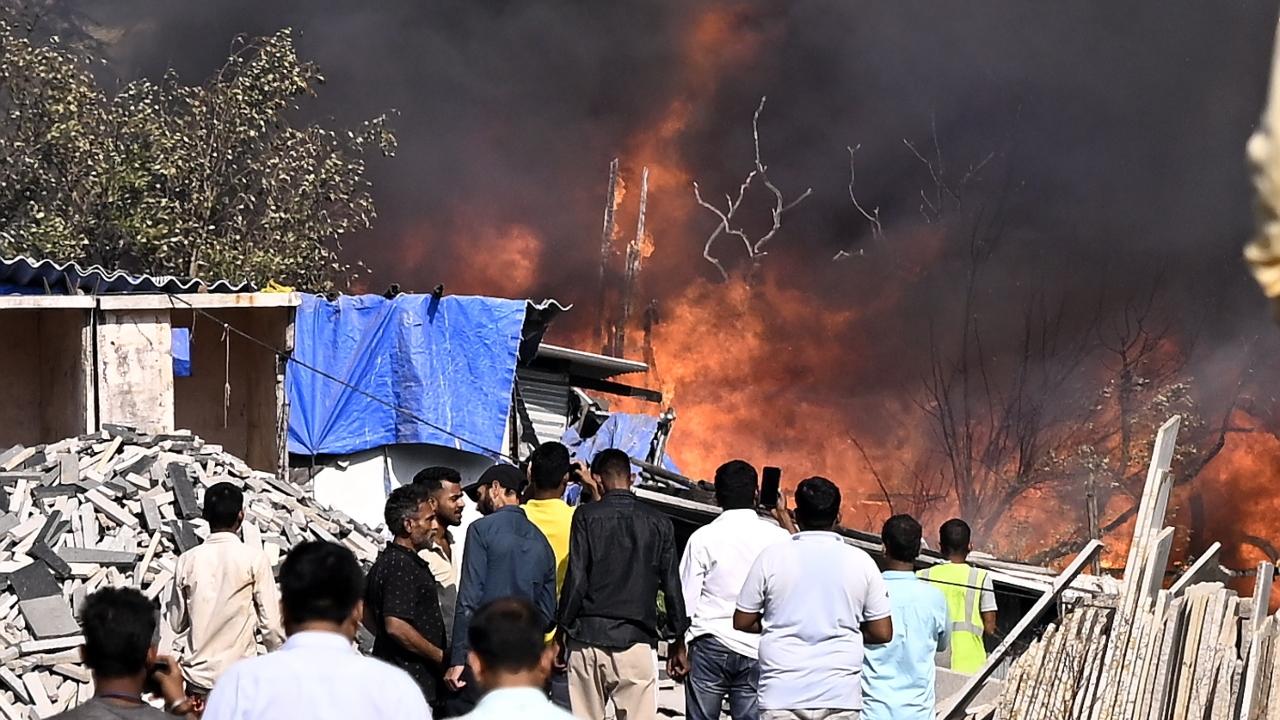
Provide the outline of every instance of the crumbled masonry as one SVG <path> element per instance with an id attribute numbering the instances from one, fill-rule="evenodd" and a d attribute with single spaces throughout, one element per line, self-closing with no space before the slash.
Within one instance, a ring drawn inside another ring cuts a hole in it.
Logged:
<path id="1" fill-rule="evenodd" d="M 189 433 L 145 434 L 123 426 L 108 426 L 98 433 L 35 447 L 16 446 L 0 454 L 0 720 L 45 718 L 86 701 L 93 693 L 88 670 L 80 662 L 76 613 L 88 594 L 104 586 L 133 586 L 162 603 L 169 596 L 177 555 L 201 542 L 208 534 L 208 526 L 199 516 L 204 489 L 218 482 L 231 482 L 245 489 L 245 520 L 242 532 L 245 542 L 260 544 L 276 568 L 288 549 L 305 540 L 336 541 L 351 549 L 363 563 L 372 563 L 383 543 L 380 535 L 343 514 L 320 507 L 304 489 L 268 473 L 252 470 L 241 460 Z"/>

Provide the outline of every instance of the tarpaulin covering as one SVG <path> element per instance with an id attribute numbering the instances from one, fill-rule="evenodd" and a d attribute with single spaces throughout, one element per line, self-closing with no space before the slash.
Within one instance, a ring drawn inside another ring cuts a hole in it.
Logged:
<path id="1" fill-rule="evenodd" d="M 647 457 L 653 437 L 657 430 L 658 418 L 649 415 L 622 413 L 612 413 L 590 438 L 581 438 L 575 428 L 566 429 L 561 441 L 569 448 L 571 456 L 589 462 L 600 451 L 612 448 L 624 451 L 631 457 L 643 460 Z M 681 472 L 670 458 L 664 454 L 659 466 L 676 473 Z"/>
<path id="2" fill-rule="evenodd" d="M 468 296 L 405 295 L 388 299 L 379 295 L 341 296 L 335 301 L 312 295 L 304 296 L 296 314 L 295 361 L 288 364 L 286 384 L 291 407 L 287 447 L 291 453 L 309 455 L 346 454 L 390 444 L 431 443 L 491 456 L 500 450 L 508 416 L 527 301 Z M 307 368 L 309 366 L 341 380 L 337 382 Z"/>

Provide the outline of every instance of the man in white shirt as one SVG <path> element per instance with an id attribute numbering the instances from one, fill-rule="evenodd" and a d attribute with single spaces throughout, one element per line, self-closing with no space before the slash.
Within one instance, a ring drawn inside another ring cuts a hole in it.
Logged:
<path id="1" fill-rule="evenodd" d="M 280 651 L 236 663 L 220 678 L 210 696 L 203 720 L 278 720 L 282 718 L 306 718 L 310 720 L 350 720 L 354 718 L 377 718 L 381 720 L 431 720 L 432 716 L 419 687 L 404 671 L 358 653 L 353 644 L 363 613 L 364 580 L 358 561 L 348 549 L 334 543 L 308 542 L 295 546 L 282 564 L 280 575 L 283 615 L 288 638 Z"/>
<path id="2" fill-rule="evenodd" d="M 525 598 L 509 597 L 491 601 L 479 608 L 472 617 L 468 631 L 468 663 L 478 683 L 486 693 L 471 713 L 461 716 L 460 720 L 573 720 L 573 716 L 551 702 L 543 689 L 551 673 L 558 645 L 545 643 L 543 615 Z"/>
<path id="3" fill-rule="evenodd" d="M 715 520 L 694 532 L 688 540 L 681 560 L 680 573 L 684 598 L 691 625 L 687 637 L 687 664 L 674 652 L 669 661 L 668 674 L 686 684 L 686 714 L 689 720 L 720 720 L 723 701 L 728 695 L 732 720 L 756 720 L 758 716 L 758 636 L 733 629 L 733 617 L 738 596 L 749 571 L 762 550 L 789 537 L 789 532 L 761 517 L 756 510 L 758 498 L 758 477 L 755 468 L 743 460 L 733 460 L 717 468 L 714 479 L 716 500 L 723 511 Z"/>
<path id="4" fill-rule="evenodd" d="M 256 634 L 259 630 L 268 649 L 275 649 L 283 641 L 279 611 L 279 595 L 269 559 L 260 547 L 250 547 L 237 535 L 244 519 L 242 490 L 230 483 L 216 483 L 205 492 L 202 516 L 209 523 L 211 534 L 203 544 L 180 555 L 177 561 L 168 610 L 169 624 L 176 636 L 174 650 L 192 698 L 198 710 L 217 679 L 232 663 L 257 654 Z"/>
<path id="5" fill-rule="evenodd" d="M 759 700 L 762 720 L 857 720 L 862 706 L 860 679 L 864 645 L 889 643 L 894 636 L 887 588 L 874 561 L 864 552 L 847 544 L 835 530 L 839 520 L 841 495 L 838 488 L 826 478 L 814 477 L 802 481 L 795 492 L 796 521 L 801 531 L 786 542 L 765 548 L 752 566 L 738 598 L 733 625 L 739 632 L 762 633 L 759 650 L 760 673 Z"/>

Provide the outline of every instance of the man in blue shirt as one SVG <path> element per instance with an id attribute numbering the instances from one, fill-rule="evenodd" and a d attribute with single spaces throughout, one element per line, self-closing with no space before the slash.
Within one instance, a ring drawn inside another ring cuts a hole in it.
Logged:
<path id="1" fill-rule="evenodd" d="M 463 488 L 485 516 L 468 526 L 464 548 L 446 682 L 451 689 L 460 694 L 450 706 L 449 715 L 459 714 L 478 697 L 474 684 L 464 677 L 464 668 L 468 655 L 467 635 L 472 616 L 482 605 L 497 598 L 515 597 L 529 600 L 542 617 L 544 632 L 553 628 L 556 615 L 556 562 L 552 549 L 543 533 L 526 516 L 518 501 L 525 482 L 524 474 L 512 465 L 498 464 L 486 470 L 475 484 Z"/>
<path id="2" fill-rule="evenodd" d="M 914 575 L 914 562 L 920 551 L 922 532 L 920 524 L 909 515 L 901 514 L 887 519 L 882 530 L 882 540 L 885 550 L 884 577 L 892 610 L 893 638 L 889 644 L 867 647 L 862 677 L 863 697 L 862 720 L 933 720 L 935 713 L 935 653 L 947 650 L 950 635 L 946 599 L 940 591 Z"/>

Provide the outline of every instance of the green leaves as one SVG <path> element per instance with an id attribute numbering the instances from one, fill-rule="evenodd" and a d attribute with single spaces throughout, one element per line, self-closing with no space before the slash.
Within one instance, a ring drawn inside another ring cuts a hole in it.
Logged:
<path id="1" fill-rule="evenodd" d="M 376 213 L 362 155 L 373 150 L 392 157 L 396 139 L 383 115 L 354 128 L 330 129 L 314 124 L 296 126 L 291 122 L 299 103 L 311 97 L 323 79 L 315 66 L 298 58 L 288 28 L 268 37 L 237 40 L 225 65 L 203 86 L 184 85 L 172 71 L 158 81 L 138 80 L 109 93 L 96 82 L 83 51 L 52 38 L 44 46 L 31 42 L 24 32 L 0 18 L 0 228 L 13 238 L 12 246 L 0 241 L 0 251 L 94 263 L 141 272 L 279 283 L 323 291 L 345 282 L 353 270 L 338 255 L 342 238 L 369 227 Z"/>

